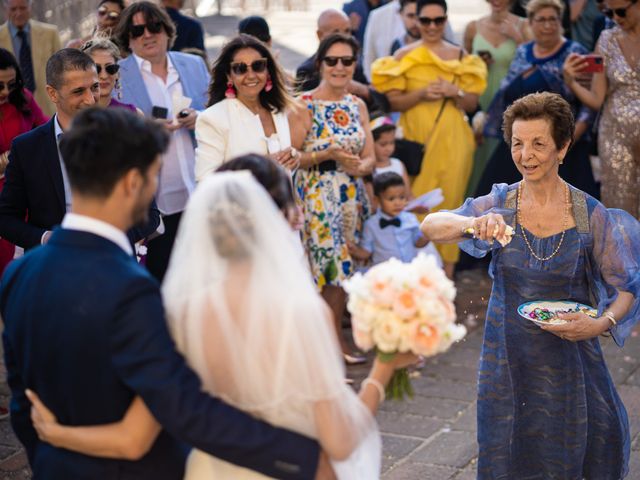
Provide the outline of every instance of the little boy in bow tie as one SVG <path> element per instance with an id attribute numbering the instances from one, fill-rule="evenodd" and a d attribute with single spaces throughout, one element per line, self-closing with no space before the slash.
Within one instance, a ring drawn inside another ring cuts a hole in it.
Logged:
<path id="1" fill-rule="evenodd" d="M 365 222 L 361 245 L 349 243 L 349 251 L 354 258 L 363 261 L 371 260 L 374 265 L 394 257 L 404 262 L 411 262 L 417 254 L 417 250 L 427 245 L 428 241 L 421 233 L 418 221 L 414 215 L 404 210 L 408 202 L 406 189 L 403 178 L 395 172 L 384 172 L 374 177 L 373 183 L 374 193 L 379 205 L 378 211 Z"/>

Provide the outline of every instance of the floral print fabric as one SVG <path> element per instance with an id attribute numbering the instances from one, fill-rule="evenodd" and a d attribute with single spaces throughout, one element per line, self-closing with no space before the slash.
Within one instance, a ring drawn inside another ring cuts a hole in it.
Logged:
<path id="1" fill-rule="evenodd" d="M 348 251 L 347 240 L 355 241 L 359 238 L 364 220 L 369 214 L 369 207 L 362 179 L 347 174 L 339 167 L 322 171 L 317 165 L 308 169 L 300 169 L 295 173 L 294 181 L 297 197 L 304 214 L 303 242 L 309 257 L 312 274 L 319 289 L 327 285 L 338 286 L 354 272 L 354 262 Z M 347 95 L 339 101 L 314 100 L 308 95 L 303 97 L 312 115 L 312 126 L 303 144 L 303 150 L 307 152 L 324 150 L 335 144 L 348 152 L 359 154 L 363 149 L 366 137 L 361 123 L 358 101 L 351 95 Z"/>

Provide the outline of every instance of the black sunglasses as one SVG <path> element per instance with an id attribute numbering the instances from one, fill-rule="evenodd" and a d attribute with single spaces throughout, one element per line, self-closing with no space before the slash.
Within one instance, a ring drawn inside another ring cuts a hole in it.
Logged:
<path id="1" fill-rule="evenodd" d="M 0 82 L 0 91 L 4 91 L 5 89 L 9 92 L 10 92 L 16 89 L 17 85 L 17 81 L 14 80 L 9 82 L 5 84 L 4 82 Z"/>
<path id="2" fill-rule="evenodd" d="M 433 23 L 437 26 L 442 26 L 447 20 L 447 16 L 441 16 L 433 18 L 427 17 L 419 17 L 418 20 L 422 26 L 429 26 Z"/>
<path id="3" fill-rule="evenodd" d="M 322 60 L 327 66 L 332 67 L 336 66 L 339 60 L 343 66 L 348 67 L 352 66 L 356 61 L 356 57 L 352 56 L 325 56 Z"/>
<path id="4" fill-rule="evenodd" d="M 230 68 L 232 72 L 236 75 L 243 75 L 247 73 L 250 67 L 254 73 L 261 73 L 265 71 L 267 67 L 268 60 L 266 58 L 262 58 L 254 61 L 249 64 L 242 62 L 235 62 L 230 64 Z"/>
<path id="5" fill-rule="evenodd" d="M 627 13 L 627 10 L 637 2 L 637 0 L 632 0 L 630 4 L 627 7 L 623 8 L 619 8 L 613 9 L 606 8 L 602 10 L 602 13 L 611 19 L 615 16 L 619 18 L 625 18 Z"/>
<path id="6" fill-rule="evenodd" d="M 131 38 L 137 38 L 143 35 L 146 27 L 150 34 L 155 34 L 159 33 L 163 30 L 164 24 L 160 21 L 151 22 L 146 24 L 136 25 L 132 25 L 130 30 L 130 34 Z"/>
<path id="7" fill-rule="evenodd" d="M 105 66 L 99 65 L 101 64 L 96 64 L 96 67 L 98 75 L 100 75 L 102 71 L 103 67 L 106 73 L 110 75 L 114 75 L 119 72 L 120 65 L 118 64 L 110 64 Z"/>

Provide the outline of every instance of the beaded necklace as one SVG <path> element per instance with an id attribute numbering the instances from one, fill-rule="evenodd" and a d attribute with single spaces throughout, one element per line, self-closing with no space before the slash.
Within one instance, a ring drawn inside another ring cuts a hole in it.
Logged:
<path id="1" fill-rule="evenodd" d="M 569 219 L 570 191 L 568 185 L 565 181 L 565 214 L 563 222 L 563 227 L 561 237 L 558 244 L 552 253 L 546 257 L 541 257 L 536 254 L 529 241 L 523 226 L 521 210 L 521 197 L 524 183 L 523 179 L 518 186 L 517 197 L 517 205 L 516 209 L 517 221 L 520 227 L 526 245 L 531 254 L 539 261 L 547 261 L 554 257 L 558 252 L 563 242 L 568 225 Z"/>

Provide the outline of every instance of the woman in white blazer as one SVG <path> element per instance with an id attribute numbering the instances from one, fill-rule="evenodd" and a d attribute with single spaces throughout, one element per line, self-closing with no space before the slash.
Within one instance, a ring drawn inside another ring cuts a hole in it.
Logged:
<path id="1" fill-rule="evenodd" d="M 299 165 L 299 153 L 291 147 L 291 143 L 287 109 L 293 104 L 284 84 L 282 71 L 267 46 L 252 36 L 241 34 L 224 46 L 213 68 L 209 94 L 209 106 L 198 118 L 195 131 L 197 143 L 195 171 L 197 182 L 224 163 L 240 155 L 255 153 L 270 157 L 289 170 L 294 170 Z"/>

